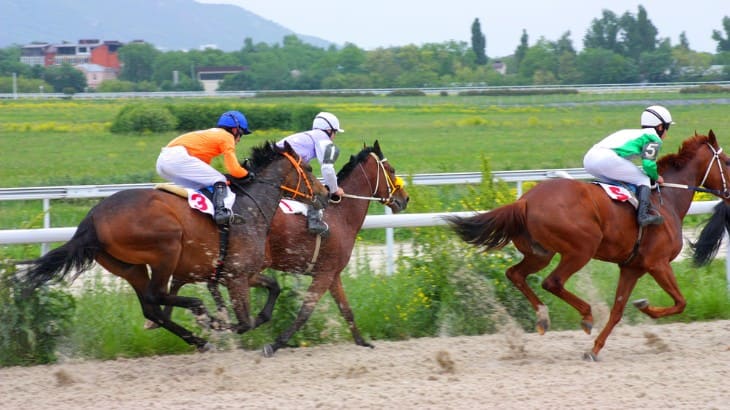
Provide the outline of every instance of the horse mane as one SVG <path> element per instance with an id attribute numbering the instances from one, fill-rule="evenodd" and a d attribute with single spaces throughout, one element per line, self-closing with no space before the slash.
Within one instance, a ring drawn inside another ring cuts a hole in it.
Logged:
<path id="1" fill-rule="evenodd" d="M 342 169 L 338 172 L 337 176 L 338 182 L 344 179 L 355 169 L 357 165 L 366 160 L 371 153 L 375 153 L 381 161 L 383 158 L 383 154 L 377 142 L 376 145 L 372 147 L 365 146 L 357 155 L 351 155 L 349 162 L 342 167 Z"/>
<path id="2" fill-rule="evenodd" d="M 696 134 L 683 142 L 677 153 L 668 154 L 660 158 L 657 162 L 659 173 L 663 173 L 666 169 L 671 168 L 678 170 L 684 168 L 694 157 L 698 149 L 710 142 L 710 137 Z"/>
<path id="3" fill-rule="evenodd" d="M 276 146 L 275 142 L 271 141 L 266 141 L 258 146 L 251 147 L 251 156 L 242 163 L 243 166 L 250 170 L 256 172 L 268 166 L 280 153 L 285 151 L 284 149 Z"/>

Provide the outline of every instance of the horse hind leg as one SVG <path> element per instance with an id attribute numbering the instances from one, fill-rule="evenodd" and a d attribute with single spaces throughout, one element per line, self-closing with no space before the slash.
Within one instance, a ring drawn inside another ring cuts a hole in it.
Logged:
<path id="1" fill-rule="evenodd" d="M 593 327 L 593 320 L 591 306 L 582 299 L 565 289 L 564 284 L 572 275 L 588 263 L 591 258 L 587 252 L 580 253 L 562 253 L 560 261 L 555 269 L 542 281 L 542 287 L 567 303 L 577 310 L 582 317 L 581 326 L 585 333 L 590 334 Z"/>
<path id="2" fill-rule="evenodd" d="M 139 301 L 145 318 L 175 334 L 189 344 L 201 351 L 209 350 L 211 346 L 206 340 L 193 335 L 190 331 L 166 318 L 159 304 L 150 301 L 148 294 L 150 286 L 150 280 L 146 265 L 133 265 L 125 263 L 103 252 L 97 252 L 96 259 L 98 263 L 110 272 L 126 280 L 134 289 Z"/>
<path id="3" fill-rule="evenodd" d="M 547 307 L 530 287 L 526 280 L 528 275 L 538 272 L 548 265 L 554 254 L 548 253 L 544 254 L 524 253 L 524 259 L 517 264 L 507 269 L 506 276 L 514 285 L 527 299 L 535 311 L 537 316 L 536 327 L 537 332 L 542 335 L 546 332 L 550 325 L 549 313 Z"/>

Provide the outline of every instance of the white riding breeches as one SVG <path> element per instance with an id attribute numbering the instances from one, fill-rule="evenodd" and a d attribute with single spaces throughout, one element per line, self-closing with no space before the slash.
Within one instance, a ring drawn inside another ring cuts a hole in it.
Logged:
<path id="1" fill-rule="evenodd" d="M 226 177 L 220 172 L 208 164 L 201 160 L 188 154 L 187 150 L 183 146 L 163 147 L 157 160 L 156 167 L 158 174 L 164 178 L 184 187 L 195 189 L 214 185 L 217 182 L 226 182 Z"/>
<path id="2" fill-rule="evenodd" d="M 608 148 L 592 148 L 586 154 L 584 158 L 584 167 L 587 172 L 596 177 L 625 182 L 636 185 L 650 186 L 651 182 L 649 176 L 644 173 L 639 167 L 629 160 L 621 157 L 614 151 Z"/>

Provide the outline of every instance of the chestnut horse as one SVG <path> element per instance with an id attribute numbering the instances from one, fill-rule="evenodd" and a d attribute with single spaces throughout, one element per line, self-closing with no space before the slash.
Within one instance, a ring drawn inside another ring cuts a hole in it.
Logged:
<path id="1" fill-rule="evenodd" d="M 357 235 L 363 225 L 371 200 L 388 206 L 395 214 L 405 209 L 409 201 L 409 197 L 400 178 L 395 176 L 395 170 L 383 154 L 377 140 L 372 147 L 365 147 L 344 166 L 337 175 L 338 183 L 346 193 L 341 201 L 330 205 L 324 214 L 326 222 L 330 228 L 328 237 L 324 239 L 308 234 L 305 220 L 301 215 L 289 214 L 279 211 L 275 214 L 268 239 L 266 267 L 285 272 L 312 276 L 312 281 L 305 295 L 302 307 L 292 325 L 280 334 L 273 343 L 264 346 L 264 355 L 270 357 L 280 348 L 286 345 L 290 339 L 307 321 L 321 297 L 329 290 L 348 325 L 355 343 L 360 346 L 374 347 L 363 339 L 354 321 L 354 316 L 344 291 L 340 274 L 349 262 Z M 270 320 L 280 289 L 275 279 L 259 273 L 252 278 L 249 286 L 264 287 L 268 290 L 268 297 L 263 309 L 256 319 L 254 326 L 258 326 Z M 224 307 L 222 298 L 213 281 L 209 287 L 219 309 Z M 185 282 L 174 277 L 170 292 L 174 295 Z"/>
<path id="2" fill-rule="evenodd" d="M 682 249 L 682 222 L 690 207 L 695 190 L 711 192 L 723 199 L 723 205 L 729 203 L 727 157 L 718 144 L 711 129 L 708 136 L 696 135 L 684 141 L 678 152 L 664 156 L 658 162 L 659 173 L 663 176 L 665 189 L 652 195 L 653 206 L 664 216 L 664 224 L 644 227 L 643 237 L 638 242 L 639 232 L 635 210 L 631 205 L 612 201 L 600 186 L 592 183 L 560 179 L 541 182 L 514 203 L 468 217 L 448 217 L 448 222 L 463 240 L 487 251 L 501 248 L 512 242 L 524 257 L 519 263 L 507 269 L 506 275 L 527 298 L 537 313 L 537 331 L 542 335 L 549 326 L 549 316 L 546 307 L 526 282 L 526 277 L 545 268 L 556 253 L 561 255 L 559 263 L 542 282 L 542 287 L 574 307 L 582 316 L 581 328 L 590 335 L 593 324 L 591 305 L 564 288 L 565 282 L 593 258 L 618 264 L 620 272 L 615 298 L 607 323 L 594 342 L 592 350 L 584 355 L 585 360 L 596 360 L 611 331 L 620 320 L 629 297 L 639 278 L 648 272 L 662 289 L 672 297 L 675 305 L 667 307 L 651 306 L 646 298 L 632 302 L 640 311 L 654 319 L 683 312 L 686 302 L 679 289 L 670 263 Z"/>
<path id="3" fill-rule="evenodd" d="M 209 281 L 216 268 L 219 249 L 219 229 L 211 217 L 191 208 L 185 198 L 161 190 L 149 189 L 119 191 L 98 203 L 82 221 L 73 237 L 63 245 L 30 263 L 30 267 L 23 278 L 25 285 L 32 289 L 52 279 L 63 279 L 73 270 L 73 279 L 97 262 L 108 271 L 127 280 L 137 293 L 145 317 L 201 350 L 210 349 L 209 343 L 173 321 L 163 313 L 160 305 L 186 307 L 199 317 L 209 317 L 201 299 L 168 294 L 167 288 L 171 277 L 187 281 Z M 303 169 L 301 160 L 289 145 L 279 148 L 269 142 L 253 149 L 248 165 L 257 177 L 242 188 L 232 181 L 236 198 L 232 209 L 246 219 L 244 224 L 230 226 L 227 258 L 223 262 L 221 280 L 228 288 L 238 323 L 235 330 L 242 333 L 252 327 L 249 312 L 249 277 L 260 272 L 265 264 L 265 237 L 284 191 L 307 196 L 320 207 L 328 200 L 327 190 L 312 174 L 308 165 Z M 302 192 L 304 184 L 309 192 Z"/>

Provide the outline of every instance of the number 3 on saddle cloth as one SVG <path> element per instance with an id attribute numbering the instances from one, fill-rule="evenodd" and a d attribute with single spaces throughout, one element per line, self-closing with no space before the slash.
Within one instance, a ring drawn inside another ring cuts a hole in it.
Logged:
<path id="1" fill-rule="evenodd" d="M 213 197 L 213 188 L 212 186 L 195 190 L 187 188 L 171 183 L 163 183 L 155 185 L 155 189 L 163 190 L 188 199 L 188 203 L 191 208 L 210 215 L 211 217 L 214 216 L 214 205 L 212 201 Z M 235 195 L 231 194 L 225 197 L 224 204 L 227 208 L 231 209 L 235 201 Z"/>
<path id="2" fill-rule="evenodd" d="M 629 202 L 634 208 L 638 208 L 638 200 L 636 197 L 636 192 L 637 188 L 635 185 L 615 182 L 593 181 L 594 184 L 601 186 L 610 198 L 616 201 L 623 202 Z"/>

